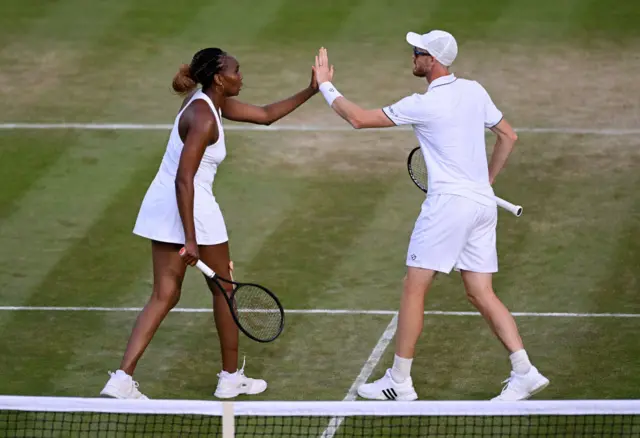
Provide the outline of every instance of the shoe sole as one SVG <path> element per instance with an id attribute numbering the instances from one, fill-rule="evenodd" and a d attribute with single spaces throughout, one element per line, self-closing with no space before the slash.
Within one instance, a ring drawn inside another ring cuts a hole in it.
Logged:
<path id="1" fill-rule="evenodd" d="M 542 391 L 550 384 L 549 380 L 545 378 L 545 380 L 540 384 L 531 390 L 526 397 L 521 398 L 516 400 L 507 400 L 510 401 L 519 401 L 526 400 Z M 492 401 L 508 401 L 506 400 L 492 399 Z"/>
<path id="2" fill-rule="evenodd" d="M 362 398 L 370 400 L 387 401 L 414 401 L 418 399 L 417 393 L 414 392 L 414 393 L 409 396 L 403 397 L 401 398 L 399 397 L 393 400 L 389 400 L 389 399 L 382 395 L 372 397 L 364 395 L 359 392 L 358 391 L 358 396 Z"/>
<path id="3" fill-rule="evenodd" d="M 534 395 L 535 395 L 545 389 L 550 383 L 550 381 L 549 380 L 545 378 L 545 381 L 532 390 L 527 398 L 527 399 Z"/>
<path id="4" fill-rule="evenodd" d="M 118 396 L 113 392 L 108 391 L 110 390 L 104 389 L 100 392 L 100 396 L 104 398 L 121 399 L 123 398 Z"/>
<path id="5" fill-rule="evenodd" d="M 248 395 L 256 395 L 265 392 L 267 388 L 266 386 L 264 389 L 257 391 L 247 391 L 249 392 L 242 391 L 235 393 L 230 394 L 228 395 L 226 394 L 222 395 L 217 393 L 217 391 L 212 394 L 216 397 L 222 399 L 227 399 L 236 397 L 243 394 Z"/>
<path id="6" fill-rule="evenodd" d="M 116 392 L 112 392 L 107 389 L 103 389 L 100 393 L 101 398 L 106 398 L 124 400 L 128 400 L 126 399 L 133 400 L 145 400 L 141 398 L 134 399 L 136 398 L 129 398 L 118 396 Z"/>

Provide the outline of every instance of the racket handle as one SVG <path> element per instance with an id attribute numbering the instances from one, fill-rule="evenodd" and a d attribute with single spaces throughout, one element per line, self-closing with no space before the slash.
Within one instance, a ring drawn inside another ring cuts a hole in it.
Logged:
<path id="1" fill-rule="evenodd" d="M 204 274 L 209 277 L 212 278 L 215 276 L 215 272 L 210 268 L 203 262 L 200 260 L 198 260 L 195 266 Z M 182 248 L 179 252 L 180 255 L 183 255 L 185 251 L 185 248 Z"/>
<path id="2" fill-rule="evenodd" d="M 523 210 L 522 206 L 516 205 L 513 204 L 501 198 L 497 197 L 495 197 L 495 198 L 497 205 L 505 209 L 510 212 L 517 217 L 521 217 Z"/>
<path id="3" fill-rule="evenodd" d="M 212 278 L 215 276 L 215 272 L 210 268 L 203 262 L 200 260 L 198 260 L 195 266 L 204 274 L 209 277 Z"/>

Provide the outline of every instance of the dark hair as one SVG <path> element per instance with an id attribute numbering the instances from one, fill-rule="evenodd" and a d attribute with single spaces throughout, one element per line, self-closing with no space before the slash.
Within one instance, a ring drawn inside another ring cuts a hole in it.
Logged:
<path id="1" fill-rule="evenodd" d="M 196 88 L 197 84 L 201 84 L 203 90 L 208 89 L 212 84 L 215 74 L 219 73 L 222 67 L 223 56 L 226 56 L 226 52 L 218 48 L 207 48 L 199 51 L 194 55 L 190 65 L 183 64 L 179 69 L 173 80 L 172 87 L 178 93 L 185 94 Z"/>

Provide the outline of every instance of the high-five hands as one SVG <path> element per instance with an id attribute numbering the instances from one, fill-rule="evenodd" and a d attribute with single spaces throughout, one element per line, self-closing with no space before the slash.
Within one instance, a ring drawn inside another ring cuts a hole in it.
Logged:
<path id="1" fill-rule="evenodd" d="M 328 59 L 327 50 L 323 47 L 319 49 L 318 55 L 315 58 L 315 66 L 313 67 L 318 85 L 326 82 L 331 82 L 333 77 L 334 71 L 333 65 L 330 65 Z"/>

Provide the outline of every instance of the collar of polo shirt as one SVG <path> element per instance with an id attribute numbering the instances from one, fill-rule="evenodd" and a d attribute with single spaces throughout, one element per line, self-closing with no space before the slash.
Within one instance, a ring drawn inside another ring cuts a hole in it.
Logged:
<path id="1" fill-rule="evenodd" d="M 438 78 L 429 84 L 427 91 L 429 91 L 433 89 L 434 88 L 452 83 L 457 79 L 454 74 L 450 74 L 450 75 L 443 76 L 439 78 Z"/>

